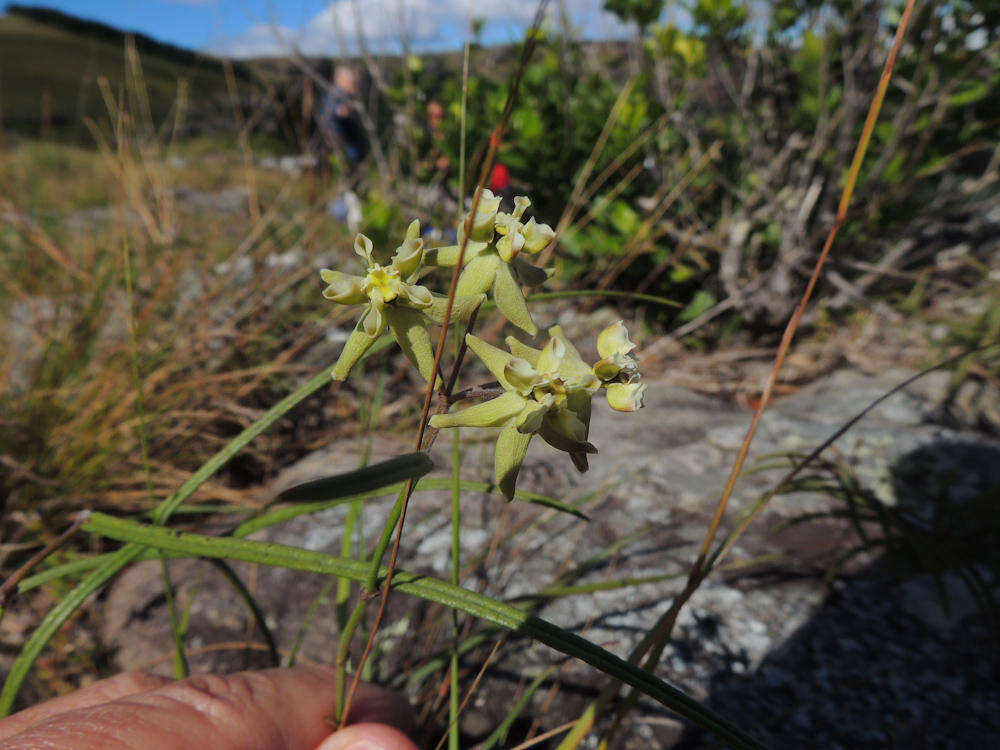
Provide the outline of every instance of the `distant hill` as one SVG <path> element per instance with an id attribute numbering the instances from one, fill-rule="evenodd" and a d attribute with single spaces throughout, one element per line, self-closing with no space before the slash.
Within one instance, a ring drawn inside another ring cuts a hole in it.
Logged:
<path id="1" fill-rule="evenodd" d="M 126 37 L 133 39 L 140 56 L 152 116 L 157 123 L 169 114 L 177 95 L 178 79 L 185 79 L 189 85 L 191 123 L 200 129 L 213 121 L 228 116 L 231 124 L 231 110 L 222 62 L 215 58 L 159 42 L 142 34 L 127 33 L 109 26 L 48 9 L 10 5 L 0 17 L 0 121 L 4 129 L 31 135 L 45 134 L 73 140 L 88 140 L 83 118 L 107 119 L 107 111 L 96 80 L 105 75 L 116 93 L 121 90 L 125 75 L 124 53 Z M 254 77 L 246 65 L 234 64 L 234 71 L 244 89 Z"/>

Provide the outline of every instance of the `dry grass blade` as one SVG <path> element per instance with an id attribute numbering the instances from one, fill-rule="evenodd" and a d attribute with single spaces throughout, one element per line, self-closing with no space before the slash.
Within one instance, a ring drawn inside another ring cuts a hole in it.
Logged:
<path id="1" fill-rule="evenodd" d="M 64 545 L 81 527 L 89 517 L 89 512 L 81 511 L 69 527 L 23 564 L 0 585 L 0 618 L 2 618 L 4 609 L 8 606 L 11 596 L 16 590 L 19 584 L 32 569 L 54 552 Z"/>
<path id="2" fill-rule="evenodd" d="M 845 219 L 861 167 L 885 94 L 899 50 L 915 4 L 915 0 L 908 0 L 897 30 L 893 46 L 889 54 L 856 149 L 842 194 L 835 222 L 827 237 L 799 303 L 785 329 L 771 371 L 725 487 L 723 493 L 701 547 L 695 567 L 701 569 L 745 462 L 762 414 L 769 404 L 778 376 L 803 315 L 817 283 L 833 243 Z"/>
<path id="3" fill-rule="evenodd" d="M 646 655 L 645 667 L 648 671 L 655 667 L 672 633 L 678 614 L 707 575 L 706 560 L 744 465 L 763 412 L 768 405 L 777 382 L 777 378 L 833 243 L 845 218 L 872 132 L 880 110 L 903 38 L 914 8 L 915 0 L 908 0 L 896 31 L 894 42 L 888 56 L 857 145 L 841 198 L 836 219 L 827 237 L 802 296 L 784 331 L 772 368 L 729 476 L 683 590 L 676 596 L 668 610 L 654 625 L 628 658 L 631 663 L 637 663 Z M 560 744 L 560 750 L 577 747 L 609 700 L 618 692 L 618 683 L 611 683 L 583 714 L 568 737 Z M 627 705 L 619 714 L 609 734 L 613 735 L 628 709 Z M 635 693 L 631 693 L 628 706 L 635 700 Z M 608 747 L 607 736 L 601 746 Z"/>

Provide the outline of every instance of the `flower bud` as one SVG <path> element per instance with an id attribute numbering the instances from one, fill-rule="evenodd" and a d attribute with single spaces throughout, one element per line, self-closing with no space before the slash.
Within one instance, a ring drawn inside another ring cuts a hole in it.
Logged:
<path id="1" fill-rule="evenodd" d="M 634 412 L 643 406 L 644 394 L 647 387 L 646 383 L 615 383 L 607 386 L 607 397 L 609 405 L 616 411 L 627 412 Z"/>

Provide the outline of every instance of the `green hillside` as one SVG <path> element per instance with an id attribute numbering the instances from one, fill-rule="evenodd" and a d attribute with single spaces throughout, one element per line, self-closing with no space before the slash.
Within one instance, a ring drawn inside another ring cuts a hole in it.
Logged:
<path id="1" fill-rule="evenodd" d="M 107 112 L 97 81 L 101 75 L 107 78 L 116 94 L 121 91 L 125 75 L 125 34 L 112 28 L 51 12 L 32 18 L 30 9 L 9 8 L 0 18 L 0 120 L 5 130 L 34 135 L 44 131 L 58 137 L 74 139 L 86 137 L 84 118 L 106 118 Z M 151 112 L 156 123 L 170 112 L 177 94 L 179 79 L 187 80 L 195 120 L 203 122 L 230 111 L 224 71 L 220 62 L 212 58 L 160 44 L 146 37 L 136 36 Z M 237 69 L 237 76 L 246 78 L 245 69 Z"/>

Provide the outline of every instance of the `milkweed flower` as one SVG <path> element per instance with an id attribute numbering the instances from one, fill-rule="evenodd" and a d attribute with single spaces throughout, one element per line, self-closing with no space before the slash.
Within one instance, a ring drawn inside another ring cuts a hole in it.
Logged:
<path id="1" fill-rule="evenodd" d="M 630 339 L 624 322 L 620 320 L 605 329 L 598 336 L 597 347 L 602 359 L 593 366 L 592 371 L 606 390 L 606 397 L 611 408 L 624 412 L 633 412 L 642 407 L 646 384 L 639 383 L 638 363 L 631 353 L 636 346 Z"/>
<path id="2" fill-rule="evenodd" d="M 494 471 L 496 484 L 508 499 L 513 498 L 516 480 L 532 437 L 535 433 L 555 448 L 570 453 L 575 465 L 583 472 L 587 469 L 587 455 L 598 451 L 588 440 L 592 396 L 600 387 L 600 382 L 557 326 L 549 329 L 550 339 L 542 350 L 536 350 L 511 338 L 507 338 L 510 354 L 470 334 L 466 336 L 467 344 L 497 379 L 505 393 L 459 412 L 432 416 L 429 424 L 435 428 L 464 426 L 501 427 L 495 451 Z"/>
<path id="3" fill-rule="evenodd" d="M 327 269 L 320 270 L 321 279 L 328 285 L 323 292 L 324 297 L 339 304 L 366 306 L 332 371 L 332 378 L 344 381 L 354 365 L 388 328 L 406 355 L 428 381 L 433 377 L 434 359 L 427 327 L 428 320 L 440 323 L 443 318 L 446 299 L 412 282 L 422 264 L 424 251 L 418 223 L 415 219 L 408 227 L 404 241 L 397 249 L 388 265 L 382 266 L 373 259 L 373 242 L 366 236 L 358 233 L 354 242 L 354 250 L 365 262 L 367 269 L 365 276 L 356 276 Z M 485 298 L 484 294 L 473 297 L 456 297 L 452 312 L 452 320 L 466 319 Z"/>
<path id="4" fill-rule="evenodd" d="M 520 221 L 531 200 L 522 196 L 515 198 L 514 211 L 510 214 L 499 212 L 500 198 L 484 188 L 472 223 L 456 294 L 472 296 L 491 291 L 498 308 L 507 320 L 533 336 L 538 332 L 528 310 L 521 286 L 536 286 L 548 278 L 550 273 L 527 262 L 522 254 L 536 254 L 546 247 L 556 234 L 549 225 L 536 223 L 533 217 L 526 223 Z M 468 217 L 459 223 L 459 245 L 428 250 L 428 263 L 441 266 L 456 266 Z"/>

